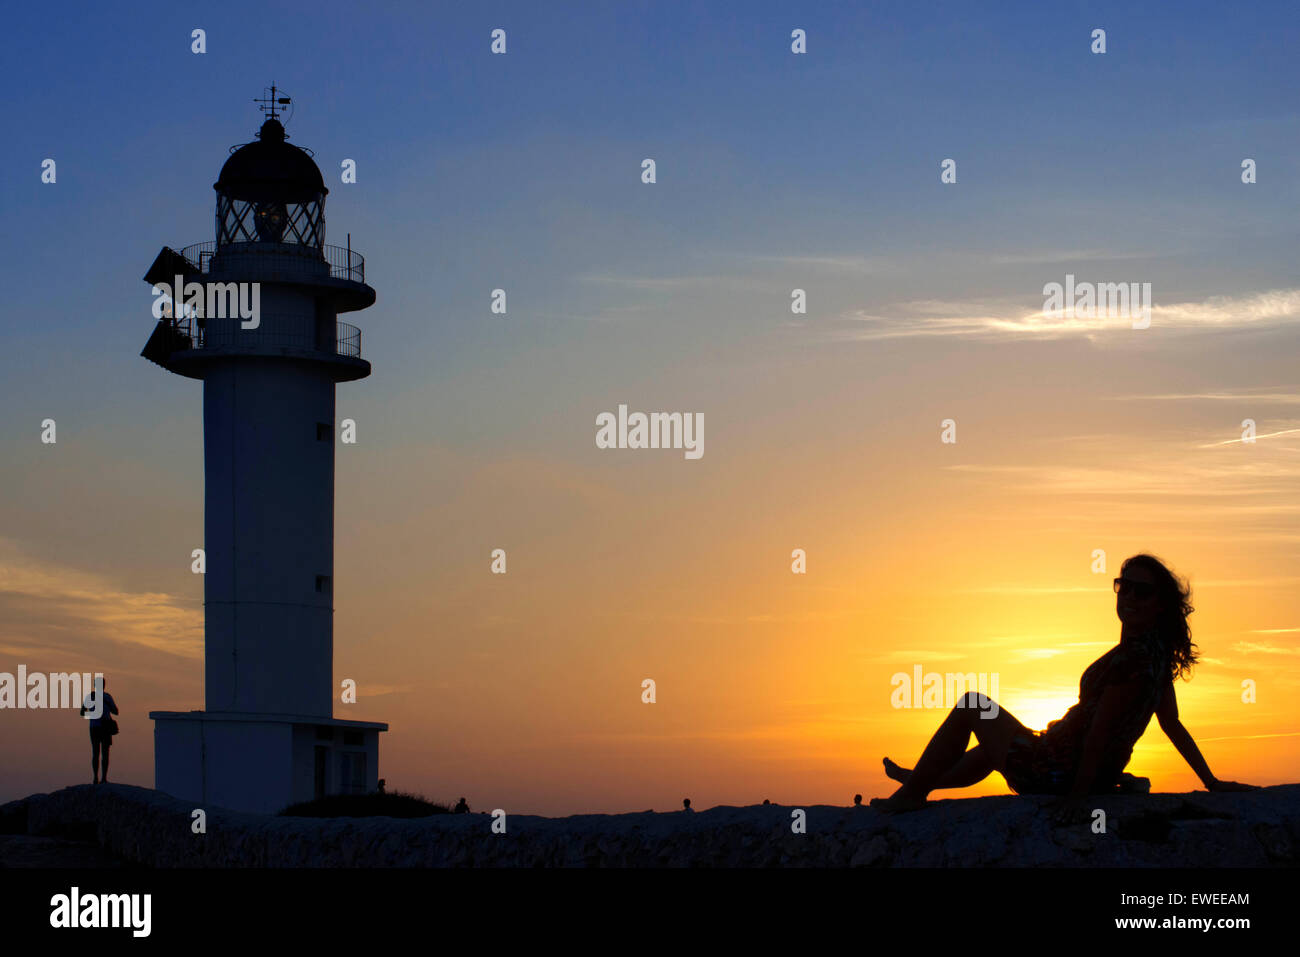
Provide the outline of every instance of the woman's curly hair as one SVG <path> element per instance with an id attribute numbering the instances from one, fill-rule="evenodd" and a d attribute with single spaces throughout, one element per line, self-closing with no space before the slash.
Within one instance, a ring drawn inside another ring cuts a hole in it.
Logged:
<path id="1" fill-rule="evenodd" d="M 1121 568 L 1121 578 L 1131 566 L 1139 566 L 1149 570 L 1155 582 L 1156 593 L 1164 610 L 1157 626 L 1162 637 L 1171 649 L 1171 677 L 1189 677 L 1194 663 L 1198 660 L 1196 646 L 1191 640 L 1191 630 L 1187 618 L 1195 610 L 1190 602 L 1190 585 L 1169 570 L 1164 563 L 1153 555 L 1144 553 L 1131 556 L 1125 560 Z"/>

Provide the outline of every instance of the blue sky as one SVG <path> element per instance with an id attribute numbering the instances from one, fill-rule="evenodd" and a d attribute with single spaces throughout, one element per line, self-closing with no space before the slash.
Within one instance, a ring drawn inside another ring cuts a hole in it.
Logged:
<path id="1" fill-rule="evenodd" d="M 1294 260 L 1297 147 L 1294 56 L 1300 21 L 1294 4 L 1254 4 L 1245 12 L 1207 4 L 852 4 L 577 4 L 545 9 L 531 5 L 376 5 L 368 9 L 231 4 L 191 14 L 172 5 L 134 5 L 130 12 L 53 4 L 21 7 L 3 43 L 12 97 L 9 134 L 0 148 L 8 174 L 0 200 L 6 220 L 25 224 L 1 264 L 11 294 L 0 371 L 25 415 L 54 381 L 62 407 L 108 415 L 105 394 L 134 414 L 168 405 L 184 384 L 153 379 L 136 360 L 143 270 L 158 249 L 211 239 L 214 178 L 230 146 L 251 139 L 259 118 L 250 100 L 274 79 L 297 100 L 289 134 L 315 151 L 330 184 L 328 239 L 366 254 L 380 303 L 361 322 L 367 350 L 396 382 L 411 384 L 552 346 L 579 347 L 594 319 L 644 318 L 647 283 L 767 276 L 789 288 L 783 262 L 825 268 L 808 326 L 828 329 L 842 314 L 916 300 L 1034 300 L 1043 282 L 1041 257 L 1111 261 L 1187 301 L 1275 286 Z M 707 322 L 720 337 L 784 322 L 782 303 L 734 318 L 715 308 Z M 480 320 L 488 289 L 508 286 L 513 306 L 507 335 Z M 1259 184 L 1243 191 L 1236 172 L 1243 155 L 1260 162 Z M 658 328 L 640 345 L 669 359 L 679 350 Z M 487 55 L 488 32 L 498 24 L 509 31 L 508 55 Z M 636 177 L 642 157 L 656 158 L 660 182 L 647 190 Z M 958 159 L 958 188 L 940 188 L 938 162 Z M 1108 30 L 1108 53 L 1093 56 L 1088 35 L 1098 25 Z M 808 30 L 810 54 L 790 55 L 789 31 Z M 40 184 L 39 160 L 57 158 L 59 184 Z M 357 159 L 359 183 L 339 185 L 339 161 Z M 700 319 L 654 308 L 654 326 Z M 191 54 L 189 31 L 207 30 L 207 54 Z"/>

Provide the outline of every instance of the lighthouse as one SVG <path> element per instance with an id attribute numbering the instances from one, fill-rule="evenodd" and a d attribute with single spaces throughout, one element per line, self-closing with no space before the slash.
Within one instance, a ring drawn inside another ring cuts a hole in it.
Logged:
<path id="1" fill-rule="evenodd" d="M 350 247 L 325 244 L 325 200 L 328 190 L 310 151 L 290 143 L 280 116 L 290 100 L 274 87 L 259 103 L 264 119 L 255 141 L 231 149 L 216 182 L 216 240 L 176 249 L 164 247 L 144 277 L 153 288 L 157 323 L 141 355 L 170 372 L 203 382 L 204 514 L 205 711 L 149 713 L 155 724 L 155 788 L 194 803 L 269 814 L 313 797 L 375 791 L 378 779 L 378 737 L 387 724 L 333 718 L 334 466 L 336 438 L 335 386 L 369 376 L 358 327 L 337 318 L 373 305 L 377 294 L 365 281 L 365 260 Z"/>

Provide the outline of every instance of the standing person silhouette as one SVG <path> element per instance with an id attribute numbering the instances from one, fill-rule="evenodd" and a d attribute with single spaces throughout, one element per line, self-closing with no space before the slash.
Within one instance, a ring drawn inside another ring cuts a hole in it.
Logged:
<path id="1" fill-rule="evenodd" d="M 102 706 L 99 710 L 99 717 L 89 718 L 89 727 L 92 752 L 92 764 L 93 784 L 98 784 L 101 778 L 106 784 L 109 765 L 109 753 L 112 741 L 112 735 L 116 733 L 117 727 L 111 716 L 119 713 L 114 699 L 104 690 L 106 682 L 101 676 L 96 679 L 97 688 L 92 690 L 81 707 L 80 714 L 84 717 L 88 711 L 94 712 L 96 708 L 96 693 L 102 695 Z M 102 748 L 102 776 L 100 772 L 100 758 Z"/>
<path id="2" fill-rule="evenodd" d="M 972 692 L 956 705 L 932 738 L 912 771 L 884 758 L 886 775 L 902 784 L 889 798 L 872 799 L 871 804 L 888 813 L 922 808 L 931 789 L 970 787 L 997 769 L 1016 793 L 1060 795 L 1053 816 L 1059 822 L 1073 821 L 1082 811 L 1087 794 L 1113 791 L 1152 716 L 1209 791 L 1244 791 L 1254 786 L 1216 779 L 1189 733 L 1179 720 L 1173 678 L 1190 672 L 1197 657 L 1188 624 L 1190 590 L 1156 557 L 1141 553 L 1126 559 L 1114 583 L 1121 629 L 1120 643 L 1087 668 L 1081 679 L 1079 701 L 1042 733 L 1028 729 L 1005 709 L 993 710 L 987 697 Z M 976 747 L 966 750 L 972 732 L 979 742 Z"/>

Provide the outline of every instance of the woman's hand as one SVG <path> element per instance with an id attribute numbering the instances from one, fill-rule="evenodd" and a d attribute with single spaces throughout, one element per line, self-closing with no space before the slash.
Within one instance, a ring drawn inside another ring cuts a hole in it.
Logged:
<path id="1" fill-rule="evenodd" d="M 1087 795 L 1066 794 L 1050 807 L 1050 812 L 1053 823 L 1060 825 L 1072 824 L 1087 818 Z"/>
<path id="2" fill-rule="evenodd" d="M 1214 792 L 1237 792 L 1254 790 L 1259 789 L 1257 786 L 1230 781 L 1222 781 L 1214 778 L 1207 786 L 1207 790 Z"/>

